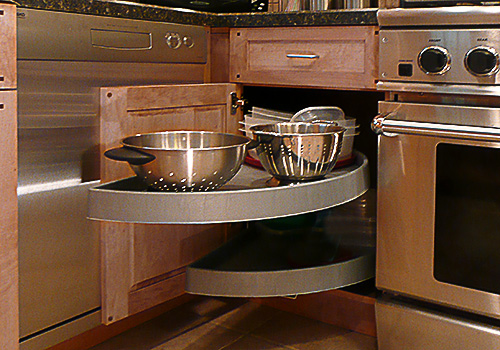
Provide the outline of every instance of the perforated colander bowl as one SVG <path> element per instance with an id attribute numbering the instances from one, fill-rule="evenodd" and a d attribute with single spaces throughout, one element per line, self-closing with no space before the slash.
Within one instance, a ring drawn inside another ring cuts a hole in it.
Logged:
<path id="1" fill-rule="evenodd" d="M 343 137 L 346 129 L 331 123 L 285 122 L 284 123 L 257 125 L 250 127 L 253 137 L 258 143 L 256 150 L 260 161 L 265 170 L 278 179 L 288 181 L 304 181 L 322 178 L 333 169 L 341 150 Z"/>
<path id="2" fill-rule="evenodd" d="M 127 161 L 134 172 L 152 188 L 156 190 L 164 191 L 187 192 L 215 190 L 233 178 L 240 169 L 244 161 L 248 144 L 252 141 L 244 136 L 223 133 L 196 131 L 167 131 L 161 132 L 135 135 L 121 140 L 123 147 L 111 149 L 105 152 L 106 157 L 116 160 Z"/>

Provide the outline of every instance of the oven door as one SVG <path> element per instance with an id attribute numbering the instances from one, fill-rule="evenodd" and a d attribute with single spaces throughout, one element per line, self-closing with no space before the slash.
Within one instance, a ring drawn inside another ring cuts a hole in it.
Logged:
<path id="1" fill-rule="evenodd" d="M 379 102 L 380 116 L 374 119 L 373 128 L 379 133 L 378 180 L 377 253 L 376 285 L 380 289 L 493 317 L 500 318 L 500 108 L 489 108 L 386 102 Z"/>

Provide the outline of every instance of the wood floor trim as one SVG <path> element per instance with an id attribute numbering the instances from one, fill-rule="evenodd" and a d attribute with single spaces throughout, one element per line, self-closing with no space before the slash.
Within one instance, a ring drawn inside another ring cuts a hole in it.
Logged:
<path id="1" fill-rule="evenodd" d="M 197 297 L 195 296 L 185 294 L 181 296 L 148 310 L 108 325 L 102 325 L 81 334 L 47 349 L 45 350 L 86 350 L 103 342 L 128 330 L 154 318 L 168 311 L 186 303 Z"/>
<path id="2" fill-rule="evenodd" d="M 285 298 L 281 297 L 273 298 L 258 298 L 256 302 L 278 309 L 351 330 L 363 334 L 376 337 L 375 312 L 375 297 L 361 295 L 341 290 L 333 290 L 324 292 L 305 295 L 301 295 L 296 298 Z"/>

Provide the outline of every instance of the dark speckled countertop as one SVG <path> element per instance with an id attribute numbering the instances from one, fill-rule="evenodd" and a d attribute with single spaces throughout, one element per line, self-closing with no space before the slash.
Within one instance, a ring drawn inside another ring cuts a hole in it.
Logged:
<path id="1" fill-rule="evenodd" d="M 377 9 L 341 10 L 290 12 L 242 13 L 220 14 L 170 8 L 124 1 L 82 0 L 15 0 L 18 7 L 98 15 L 126 18 L 187 24 L 204 25 L 215 27 L 259 27 L 282 26 L 314 26 L 337 25 L 377 25 L 376 17 Z"/>

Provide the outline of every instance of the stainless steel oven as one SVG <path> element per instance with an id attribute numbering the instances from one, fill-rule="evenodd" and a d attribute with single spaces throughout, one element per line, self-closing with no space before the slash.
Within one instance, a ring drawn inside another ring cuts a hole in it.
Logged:
<path id="1" fill-rule="evenodd" d="M 500 23 L 500 7 L 465 7 L 436 9 L 394 10 L 380 11 L 380 82 L 377 88 L 387 92 L 385 101 L 379 102 L 379 115 L 373 121 L 373 129 L 379 134 L 378 155 L 377 254 L 376 285 L 383 292 L 376 305 L 379 350 L 410 349 L 440 350 L 447 349 L 500 349 L 500 98 L 499 71 L 500 31 L 493 23 Z"/>
<path id="2" fill-rule="evenodd" d="M 379 144 L 379 212 L 378 223 L 380 230 L 377 283 L 380 288 L 430 301 L 500 318 L 500 268 L 500 108 L 449 106 L 426 104 L 384 102 L 379 105 L 381 113 L 388 116 L 377 118 L 376 123 L 383 136 Z M 464 124 L 449 124 L 459 118 Z"/>

